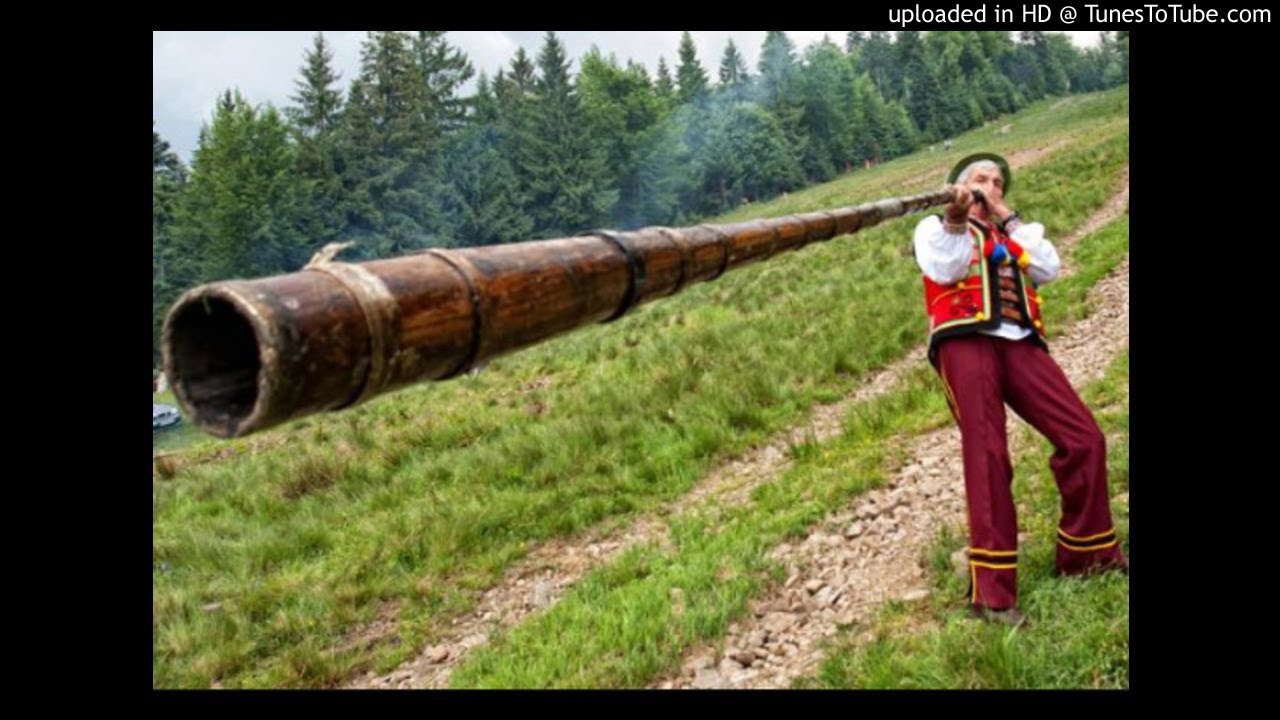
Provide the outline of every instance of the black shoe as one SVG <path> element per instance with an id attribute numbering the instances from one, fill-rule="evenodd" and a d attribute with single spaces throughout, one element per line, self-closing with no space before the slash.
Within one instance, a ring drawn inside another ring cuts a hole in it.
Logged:
<path id="1" fill-rule="evenodd" d="M 1015 608 L 996 610 L 971 604 L 971 614 L 975 617 L 991 623 L 996 623 L 1005 625 L 1015 628 L 1021 627 L 1026 624 L 1026 617 Z"/>

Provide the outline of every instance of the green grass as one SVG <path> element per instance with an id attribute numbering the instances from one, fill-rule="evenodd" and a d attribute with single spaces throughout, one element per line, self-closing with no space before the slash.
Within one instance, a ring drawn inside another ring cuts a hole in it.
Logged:
<path id="1" fill-rule="evenodd" d="M 327 686 L 366 668 L 386 670 L 412 655 L 538 541 L 626 523 L 632 516 L 683 494 L 717 461 L 797 421 L 815 402 L 835 400 L 924 338 L 919 281 L 907 238 L 916 219 L 908 218 L 748 268 L 644 308 L 616 324 L 592 327 L 492 363 L 480 376 L 408 389 L 345 413 L 311 417 L 246 440 L 202 443 L 185 454 L 192 460 L 153 477 L 153 684 L 159 687 Z M 1021 173 L 1012 198 L 1025 215 L 1044 221 L 1052 238 L 1078 225 L 1109 196 L 1128 154 L 1126 89 L 1079 98 L 1068 114 L 1035 108 L 1015 119 L 1017 130 L 1000 142 L 1037 144 L 1063 137 L 1069 144 Z M 883 198 L 886 184 L 904 182 L 925 168 L 936 172 L 936 187 L 951 160 L 917 155 L 752 209 L 759 216 Z M 769 542 L 820 517 L 824 508 L 797 488 L 776 497 L 784 511 L 753 540 L 730 532 L 720 553 L 740 560 L 736 582 L 750 585 L 763 565 L 748 560 Z M 398 607 L 396 635 L 369 649 L 344 642 L 353 628 L 372 620 L 389 602 Z M 869 422 L 896 427 L 901 408 L 923 404 L 946 413 L 922 371 L 918 391 L 869 411 Z M 699 634 L 715 628 L 727 610 L 693 600 L 684 615 Z M 645 577 L 684 582 L 685 566 L 670 568 L 640 552 L 630 562 L 647 568 Z M 866 488 L 857 471 L 825 492 L 830 503 Z M 844 470 L 818 470 L 826 451 L 800 449 L 804 465 L 816 473 L 839 474 Z M 734 604 L 740 584 L 716 583 Z M 851 468 L 880 462 L 875 448 Z M 1042 135 L 1017 139 L 1017 133 L 1039 125 Z"/>

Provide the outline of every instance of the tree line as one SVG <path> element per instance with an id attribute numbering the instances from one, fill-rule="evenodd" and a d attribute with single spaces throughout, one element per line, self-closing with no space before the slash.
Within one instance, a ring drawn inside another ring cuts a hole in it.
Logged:
<path id="1" fill-rule="evenodd" d="M 326 242 L 357 242 L 343 257 L 367 260 L 435 246 L 469 246 L 572 235 L 593 227 L 633 228 L 656 224 L 678 225 L 908 153 L 1049 96 L 1103 89 L 1128 81 L 1128 33 L 1104 33 L 1097 48 L 1077 49 L 1061 34 L 995 32 L 849 32 L 840 46 L 828 38 L 801 51 L 780 30 L 767 33 L 754 72 L 730 39 L 713 74 L 700 61 L 690 34 L 683 34 L 673 69 L 661 58 L 653 75 L 641 64 L 592 49 L 579 59 L 575 75 L 561 39 L 548 32 L 535 59 L 521 49 L 492 78 L 481 72 L 469 96 L 461 88 L 476 75 L 470 60 L 439 31 L 378 31 L 363 40 L 358 75 L 344 88 L 325 37 L 318 33 L 305 55 L 288 107 L 256 106 L 235 89 L 222 93 L 187 168 L 153 128 L 153 360 L 158 363 L 162 315 L 183 290 L 202 282 L 296 271 Z"/>

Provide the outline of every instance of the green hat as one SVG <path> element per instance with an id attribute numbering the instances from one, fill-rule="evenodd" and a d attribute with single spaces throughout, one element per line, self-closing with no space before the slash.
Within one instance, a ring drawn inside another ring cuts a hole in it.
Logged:
<path id="1" fill-rule="evenodd" d="M 1008 193 L 1011 187 L 1012 179 L 1012 174 L 1007 162 L 1004 158 L 997 154 L 991 153 L 975 153 L 960 160 L 951 171 L 947 179 L 948 184 L 955 184 L 960 173 L 971 164 L 983 160 L 993 161 L 1000 169 L 1004 182 L 1004 193 Z"/>

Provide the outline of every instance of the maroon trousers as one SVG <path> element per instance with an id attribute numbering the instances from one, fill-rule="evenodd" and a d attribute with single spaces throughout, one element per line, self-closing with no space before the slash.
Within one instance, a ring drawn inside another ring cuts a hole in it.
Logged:
<path id="1" fill-rule="evenodd" d="M 979 334 L 948 338 L 938 343 L 938 364 L 962 438 L 964 471 L 970 536 L 971 604 L 1003 610 L 1016 605 L 1017 523 L 1011 488 L 1012 468 L 1007 447 L 1005 403 L 1053 444 L 1055 451 L 1049 462 L 1062 498 L 1055 567 L 1060 574 L 1080 574 L 1096 567 L 1108 567 L 1126 562 L 1114 533 L 1107 489 L 1105 436 L 1059 366 L 1044 349 L 1031 340 L 1015 341 Z"/>

